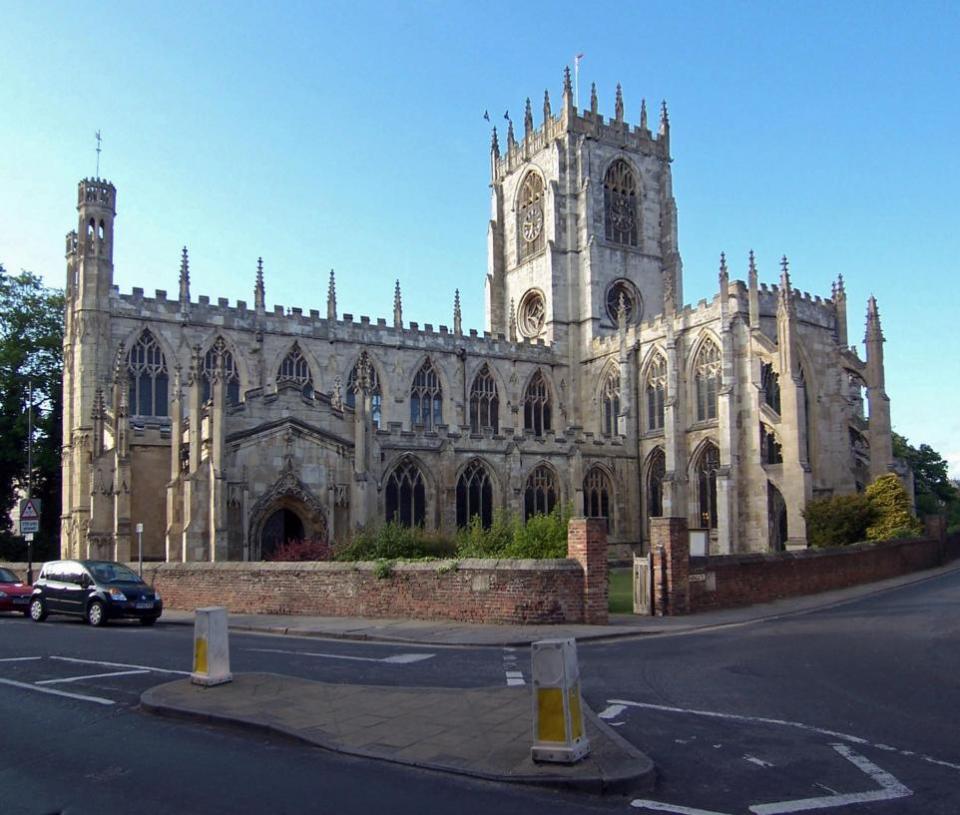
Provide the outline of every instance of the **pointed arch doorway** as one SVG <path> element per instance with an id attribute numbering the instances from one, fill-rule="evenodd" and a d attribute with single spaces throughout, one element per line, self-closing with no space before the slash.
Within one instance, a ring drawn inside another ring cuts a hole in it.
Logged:
<path id="1" fill-rule="evenodd" d="M 325 507 L 318 498 L 294 473 L 292 467 L 287 466 L 273 487 L 256 502 L 251 511 L 249 533 L 251 560 L 266 560 L 281 546 L 292 540 L 326 541 L 329 533 Z"/>
<path id="2" fill-rule="evenodd" d="M 269 515 L 263 525 L 260 536 L 260 553 L 261 559 L 270 559 L 271 555 L 282 545 L 292 540 L 303 540 L 305 536 L 304 524 L 300 517 L 294 510 L 287 507 L 279 507 Z"/>

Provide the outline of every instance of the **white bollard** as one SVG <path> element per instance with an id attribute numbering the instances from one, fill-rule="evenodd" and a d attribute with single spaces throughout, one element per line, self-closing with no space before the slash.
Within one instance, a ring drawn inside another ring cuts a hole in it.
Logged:
<path id="1" fill-rule="evenodd" d="M 575 639 L 543 640 L 532 644 L 532 658 L 534 733 L 532 757 L 535 761 L 572 764 L 586 756 L 590 749 L 584 725 Z"/>
<path id="2" fill-rule="evenodd" d="M 194 652 L 193 671 L 191 675 L 191 681 L 196 684 L 211 686 L 227 683 L 233 679 L 230 669 L 228 624 L 227 619 L 227 609 L 222 607 L 196 608 L 195 615 Z"/>

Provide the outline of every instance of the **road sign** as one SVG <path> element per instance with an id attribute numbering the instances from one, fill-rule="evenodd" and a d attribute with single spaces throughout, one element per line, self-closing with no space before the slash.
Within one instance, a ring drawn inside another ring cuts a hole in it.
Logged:
<path id="1" fill-rule="evenodd" d="M 41 500 L 34 498 L 20 500 L 20 534 L 24 535 L 38 532 L 41 507 Z"/>

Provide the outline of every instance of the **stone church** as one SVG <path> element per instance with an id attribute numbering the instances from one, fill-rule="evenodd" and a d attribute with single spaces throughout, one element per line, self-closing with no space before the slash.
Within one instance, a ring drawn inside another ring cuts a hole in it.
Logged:
<path id="1" fill-rule="evenodd" d="M 121 292 L 114 282 L 116 188 L 100 178 L 79 182 L 77 230 L 67 235 L 62 546 L 65 557 L 135 558 L 139 523 L 145 557 L 173 561 L 260 560 L 288 539 L 343 540 L 354 529 L 393 520 L 450 535 L 476 517 L 484 526 L 502 509 L 528 517 L 566 503 L 577 513 L 606 519 L 613 554 L 644 550 L 651 516 L 684 516 L 710 553 L 778 550 L 805 544 L 803 506 L 811 498 L 854 492 L 893 467 L 888 396 L 884 393 L 883 338 L 875 301 L 868 302 L 864 362 L 848 344 L 847 307 L 842 276 L 826 298 L 794 290 L 785 257 L 776 284 L 761 283 L 754 257 L 743 258 L 747 281 L 731 280 L 726 258 L 720 254 L 718 294 L 693 306 L 684 304 L 667 107 L 662 107 L 656 132 L 649 130 L 645 104 L 636 126 L 627 123 L 618 85 L 613 118 L 600 115 L 595 89 L 588 109 L 576 109 L 567 70 L 557 113 L 545 93 L 539 128 L 527 101 L 522 135 L 509 128 L 502 146 L 494 129 L 490 158 L 492 192 L 486 282 L 486 331 L 463 330 L 457 294 L 448 326 L 404 322 L 399 282 L 390 318 L 355 317 L 339 310 L 332 271 L 324 311 L 267 306 L 263 263 L 257 262 L 252 304 L 192 297 L 187 250 L 182 251 L 177 295 Z"/>

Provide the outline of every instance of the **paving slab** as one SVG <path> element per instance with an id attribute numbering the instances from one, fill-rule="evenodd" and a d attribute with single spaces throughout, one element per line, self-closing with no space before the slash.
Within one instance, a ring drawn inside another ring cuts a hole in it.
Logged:
<path id="1" fill-rule="evenodd" d="M 574 766 L 535 763 L 530 756 L 533 727 L 531 687 L 495 687 L 475 689 L 431 688 L 405 688 L 332 684 L 267 673 L 236 674 L 232 682 L 214 687 L 195 686 L 188 678 L 159 685 L 142 693 L 141 707 L 153 713 L 250 726 L 280 733 L 327 750 L 426 769 L 461 774 L 493 781 L 578 789 L 598 793 L 629 793 L 652 789 L 655 773 L 653 762 L 598 718 L 585 704 L 586 732 L 592 753 Z M 441 705 L 445 712 L 441 720 L 425 713 Z M 505 728 L 503 714 L 508 711 L 517 725 Z"/>

